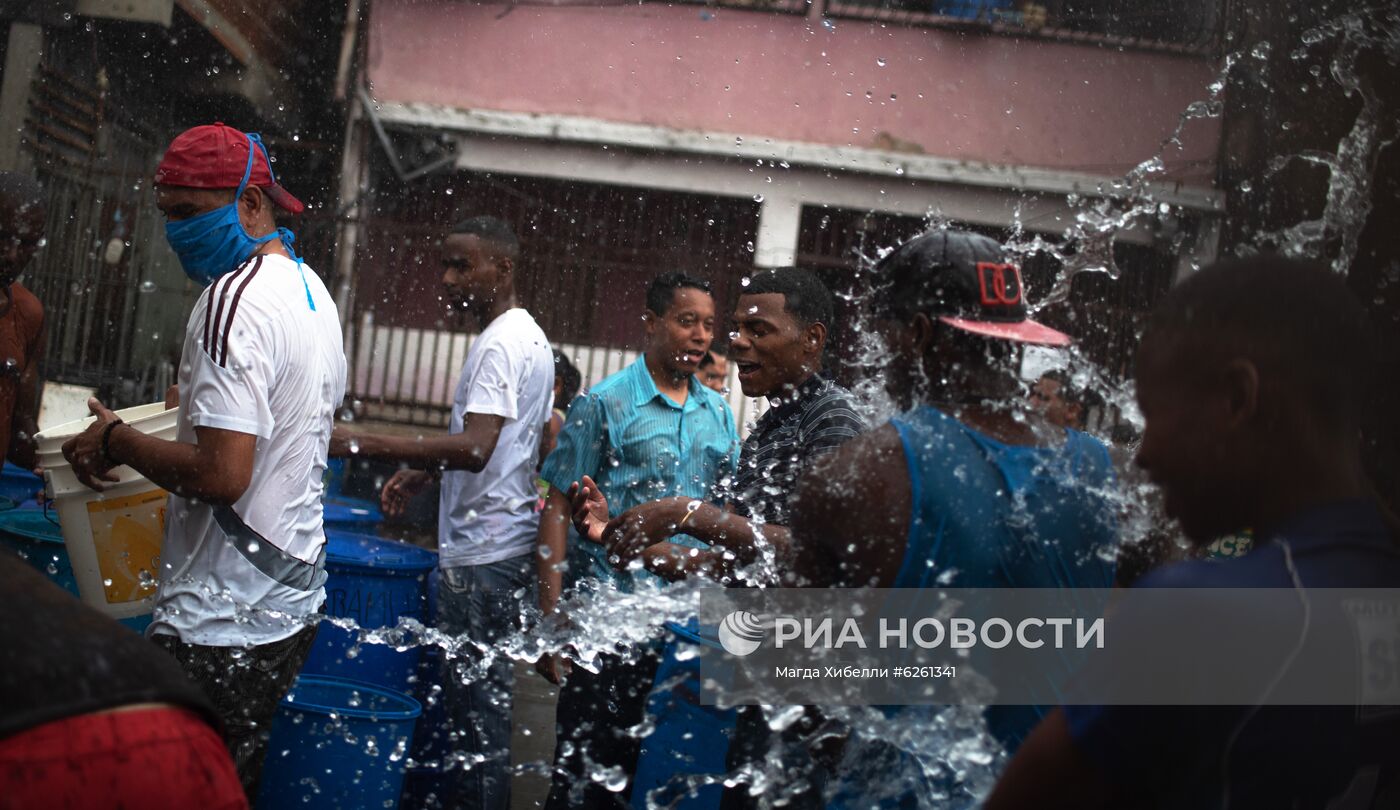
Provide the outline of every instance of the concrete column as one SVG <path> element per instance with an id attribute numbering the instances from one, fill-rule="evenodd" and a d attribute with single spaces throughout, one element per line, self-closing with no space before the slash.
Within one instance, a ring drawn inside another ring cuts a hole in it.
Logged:
<path id="1" fill-rule="evenodd" d="M 354 270 L 361 213 L 361 202 L 368 185 L 368 169 L 365 157 L 365 123 L 358 98 L 352 96 L 347 117 L 337 205 L 337 249 L 332 290 L 338 308 L 347 350 L 354 345 L 353 337 L 355 325 L 353 321 L 354 295 Z"/>
<path id="2" fill-rule="evenodd" d="M 28 156 L 24 154 L 21 145 L 32 85 L 38 74 L 43 48 L 43 30 L 38 24 L 13 22 L 9 28 L 3 79 L 0 85 L 0 124 L 0 170 L 16 171 L 28 164 Z"/>
<path id="3" fill-rule="evenodd" d="M 759 267 L 777 267 L 793 265 L 796 261 L 802 206 L 801 200 L 795 197 L 775 194 L 765 198 L 761 205 L 758 226 L 754 263 Z"/>

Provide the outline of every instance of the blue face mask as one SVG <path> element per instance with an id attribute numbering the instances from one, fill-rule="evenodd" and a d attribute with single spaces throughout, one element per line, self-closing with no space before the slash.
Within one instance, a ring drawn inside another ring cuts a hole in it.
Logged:
<path id="1" fill-rule="evenodd" d="M 263 237 L 255 238 L 248 236 L 239 218 L 238 201 L 247 185 L 256 152 L 255 143 L 260 145 L 261 141 L 254 135 L 248 135 L 249 155 L 247 167 L 232 203 L 188 219 L 166 223 L 166 233 L 168 242 L 179 258 L 186 275 L 202 286 L 207 286 L 224 274 L 235 269 L 254 253 L 259 246 L 281 236 L 290 253 L 291 245 L 291 232 L 283 229 Z"/>

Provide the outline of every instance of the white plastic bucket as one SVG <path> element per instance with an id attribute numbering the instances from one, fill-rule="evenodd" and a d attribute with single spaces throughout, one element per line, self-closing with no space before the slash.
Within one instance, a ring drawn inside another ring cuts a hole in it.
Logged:
<path id="1" fill-rule="evenodd" d="M 159 558 L 162 544 L 167 493 L 129 467 L 120 465 L 111 471 L 118 480 L 99 493 L 81 483 L 61 453 L 62 444 L 88 427 L 95 419 L 91 417 L 54 426 L 37 434 L 39 464 L 45 472 L 47 495 L 53 501 L 82 601 L 118 620 L 151 614 L 159 578 Z M 131 427 L 158 438 L 174 440 L 178 426 L 178 409 L 167 410 L 162 402 L 116 411 L 117 415 Z"/>

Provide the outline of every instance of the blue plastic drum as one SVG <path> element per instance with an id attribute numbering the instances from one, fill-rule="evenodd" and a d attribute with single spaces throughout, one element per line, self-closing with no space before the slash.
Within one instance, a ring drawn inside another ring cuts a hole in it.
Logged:
<path id="1" fill-rule="evenodd" d="M 79 591 L 56 514 L 51 511 L 46 515 L 40 508 L 13 508 L 12 502 L 0 505 L 0 553 L 12 554 L 24 560 L 47 577 L 58 586 L 78 597 Z M 118 620 L 123 625 L 139 633 L 144 631 L 151 621 L 150 614 Z"/>
<path id="2" fill-rule="evenodd" d="M 0 474 L 0 497 L 6 498 L 18 504 L 32 503 L 36 502 L 36 494 L 44 489 L 44 483 L 42 479 L 31 472 L 6 461 Z"/>
<path id="3" fill-rule="evenodd" d="M 718 646 L 716 639 L 699 633 L 693 619 L 688 627 L 667 624 L 673 635 L 666 644 L 648 701 L 647 713 L 655 719 L 655 729 L 643 741 L 631 797 L 633 810 L 646 810 L 650 794 L 658 805 L 689 810 L 718 810 L 723 794 L 722 784 L 712 784 L 690 791 L 685 785 L 684 777 L 694 775 L 724 776 L 727 772 L 726 759 L 736 720 L 736 711 L 701 704 L 700 658 L 694 655 L 680 656 L 677 652 L 695 645 Z"/>
<path id="4" fill-rule="evenodd" d="M 396 626 L 401 617 L 410 617 L 429 624 L 426 593 L 428 576 L 437 564 L 437 554 L 409 544 L 327 528 L 327 572 L 325 612 L 330 616 L 353 619 L 360 628 L 376 629 Z M 352 678 L 407 693 L 413 692 L 422 649 L 416 646 L 400 651 L 386 644 L 358 643 L 358 635 L 327 622 L 323 622 L 302 673 Z"/>
<path id="5" fill-rule="evenodd" d="M 326 531 L 333 530 L 372 535 L 376 533 L 383 520 L 383 516 L 379 509 L 378 504 L 372 501 L 350 498 L 328 497 L 323 500 L 323 517 Z"/>
<path id="6" fill-rule="evenodd" d="M 16 555 L 48 577 L 53 583 L 77 596 L 78 589 L 56 514 L 50 512 L 47 518 L 40 509 L 10 509 L 0 512 L 0 549 L 5 553 Z"/>
<path id="7" fill-rule="evenodd" d="M 409 695 L 348 679 L 302 675 L 282 702 L 273 721 L 257 806 L 261 810 L 280 810 L 284 808 L 397 808 L 402 790 L 405 768 L 421 708 Z"/>

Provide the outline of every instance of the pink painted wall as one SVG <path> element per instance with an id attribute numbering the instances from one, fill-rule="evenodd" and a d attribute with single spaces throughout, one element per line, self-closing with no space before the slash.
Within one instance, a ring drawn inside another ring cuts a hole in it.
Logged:
<path id="1" fill-rule="evenodd" d="M 372 5 L 368 62 L 374 96 L 383 101 L 421 102 L 467 108 L 579 116 L 673 128 L 727 132 L 830 145 L 888 148 L 890 143 L 942 157 L 1117 175 L 1154 154 L 1189 103 L 1203 98 L 1216 70 L 1211 60 L 937 29 L 887 26 L 846 19 L 834 19 L 834 29 L 811 25 L 801 16 L 690 6 L 514 7 L 433 0 L 377 0 Z M 1170 175 L 1185 181 L 1210 182 L 1220 135 L 1216 119 L 1190 122 L 1183 138 L 1184 150 L 1167 154 Z"/>

